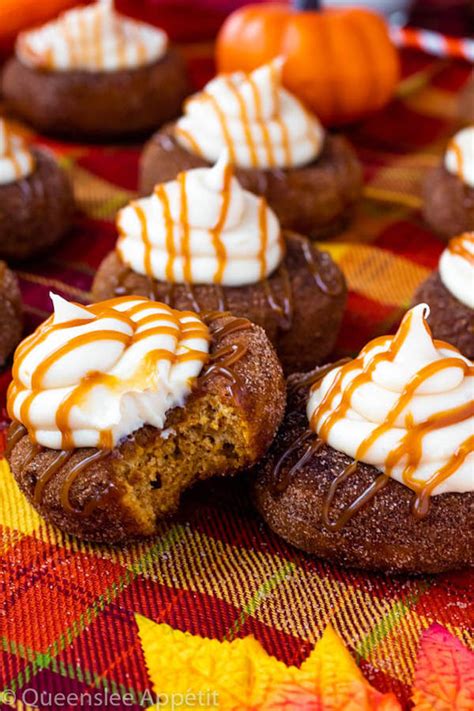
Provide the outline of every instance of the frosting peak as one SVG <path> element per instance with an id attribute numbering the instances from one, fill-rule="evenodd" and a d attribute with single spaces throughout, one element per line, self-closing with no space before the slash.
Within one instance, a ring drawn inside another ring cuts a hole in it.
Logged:
<path id="1" fill-rule="evenodd" d="M 322 127 L 317 118 L 309 113 L 300 102 L 281 86 L 282 60 L 278 59 L 248 74 L 241 72 L 218 76 L 207 84 L 202 92 L 190 98 L 185 104 L 185 115 L 177 121 L 176 138 L 185 148 L 202 156 L 212 163 L 216 160 L 224 147 L 228 149 L 231 160 L 239 167 L 250 168 L 294 167 L 309 163 L 317 157 L 321 150 L 324 136 Z"/>
<path id="2" fill-rule="evenodd" d="M 176 311 L 165 305 L 142 297 L 123 297 L 85 307 L 68 302 L 53 294 L 54 314 L 17 348 L 14 359 L 13 380 L 8 393 L 8 411 L 11 417 L 24 425 L 33 441 L 48 448 L 67 449 L 86 447 L 110 448 L 146 423 L 162 429 L 169 409 L 182 405 L 208 357 L 209 332 L 206 325 L 193 313 Z"/>
<path id="3" fill-rule="evenodd" d="M 444 162 L 446 170 L 451 173 L 458 176 L 461 181 L 470 187 L 474 189 L 474 125 L 463 129 L 456 134 L 449 142 L 445 155 Z"/>
<path id="4" fill-rule="evenodd" d="M 429 496 L 450 492 L 474 491 L 474 438 L 473 434 L 474 418 L 472 395 L 474 384 L 474 365 L 453 347 L 440 341 L 433 341 L 426 319 L 429 313 L 428 305 L 420 304 L 406 314 L 396 335 L 380 337 L 369 343 L 354 360 L 331 371 L 313 387 L 308 401 L 307 412 L 311 427 L 325 443 L 355 459 L 372 465 L 415 491 L 417 495 L 415 512 L 425 514 Z"/>
<path id="5" fill-rule="evenodd" d="M 56 19 L 38 28 L 20 34 L 16 46 L 17 55 L 24 64 L 46 69 L 61 70 L 114 71 L 141 66 L 154 62 L 164 55 L 167 47 L 167 36 L 163 31 L 150 25 L 120 15 L 115 12 L 112 0 L 99 0 L 95 4 L 72 9 L 62 14 Z"/>
<path id="6" fill-rule="evenodd" d="M 439 271 L 441 280 L 450 293 L 462 303 L 474 310 L 474 232 L 467 232 L 450 240 L 448 246 L 442 253 L 439 264 Z"/>
<path id="7" fill-rule="evenodd" d="M 133 202 L 118 213 L 117 224 L 121 236 L 116 246 L 121 260 L 137 273 L 146 274 L 160 281 L 172 283 L 217 284 L 236 286 L 258 282 L 272 273 L 282 260 L 284 251 L 278 220 L 264 199 L 244 190 L 234 176 L 228 154 L 225 150 L 214 167 L 190 170 L 179 174 L 175 181 L 157 185 L 151 196 Z"/>
<path id="8" fill-rule="evenodd" d="M 0 119 L 0 184 L 8 184 L 14 182 L 31 174 L 34 167 L 34 160 L 22 137 L 14 133 L 5 120 Z"/>

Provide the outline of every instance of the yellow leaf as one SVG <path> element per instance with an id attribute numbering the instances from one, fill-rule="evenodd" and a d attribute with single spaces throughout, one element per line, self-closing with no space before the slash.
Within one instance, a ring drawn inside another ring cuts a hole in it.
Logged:
<path id="1" fill-rule="evenodd" d="M 217 709 L 224 711 L 280 711 L 294 709 L 321 711 L 400 711 L 400 706 L 392 694 L 381 694 L 370 686 L 335 632 L 329 626 L 301 668 L 289 666 L 268 655 L 259 643 L 250 636 L 230 642 L 206 639 L 173 629 L 165 624 L 158 624 L 136 614 L 139 633 L 154 692 L 160 699 L 159 709 L 171 708 L 189 695 L 189 706 L 200 693 L 199 709 Z"/>

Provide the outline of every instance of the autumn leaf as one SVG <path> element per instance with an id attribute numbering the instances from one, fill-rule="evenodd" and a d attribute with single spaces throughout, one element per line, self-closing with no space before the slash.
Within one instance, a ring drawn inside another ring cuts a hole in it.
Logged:
<path id="1" fill-rule="evenodd" d="M 172 708 L 172 695 L 215 693 L 214 702 L 199 708 L 216 709 L 216 700 L 221 711 L 288 711 L 295 709 L 321 711 L 400 711 L 400 706 L 392 694 L 383 694 L 373 689 L 365 679 L 344 645 L 332 628 L 328 627 L 301 668 L 289 666 L 268 655 L 259 643 L 251 636 L 229 642 L 206 639 L 173 629 L 165 624 L 159 624 L 137 615 L 137 623 L 147 665 L 155 693 L 161 698 L 160 709 Z"/>
<path id="2" fill-rule="evenodd" d="M 474 711 L 474 653 L 470 651 L 444 628 L 436 624 L 425 631 L 422 637 L 415 672 L 412 697 L 414 705 L 413 711 Z"/>

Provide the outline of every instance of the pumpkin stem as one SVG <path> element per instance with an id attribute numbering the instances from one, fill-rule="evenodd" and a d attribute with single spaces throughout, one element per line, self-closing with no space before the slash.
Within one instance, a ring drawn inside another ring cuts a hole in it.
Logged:
<path id="1" fill-rule="evenodd" d="M 293 8 L 297 11 L 306 11 L 310 10 L 314 11 L 320 9 L 320 0 L 293 0 L 292 5 L 293 3 Z"/>

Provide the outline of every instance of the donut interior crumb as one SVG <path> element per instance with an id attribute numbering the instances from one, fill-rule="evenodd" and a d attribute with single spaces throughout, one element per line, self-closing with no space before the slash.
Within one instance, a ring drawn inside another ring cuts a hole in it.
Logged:
<path id="1" fill-rule="evenodd" d="M 124 447 L 123 455 L 114 462 L 114 478 L 125 485 L 125 493 L 122 502 L 135 522 L 145 535 L 154 530 L 157 519 L 176 510 L 181 493 L 194 482 L 242 468 L 251 461 L 253 454 L 250 448 L 250 436 L 247 423 L 243 420 L 235 406 L 228 405 L 214 396 L 206 396 L 188 404 L 185 409 L 174 411 L 162 436 L 149 438 L 137 436 L 133 438 L 133 445 Z"/>

